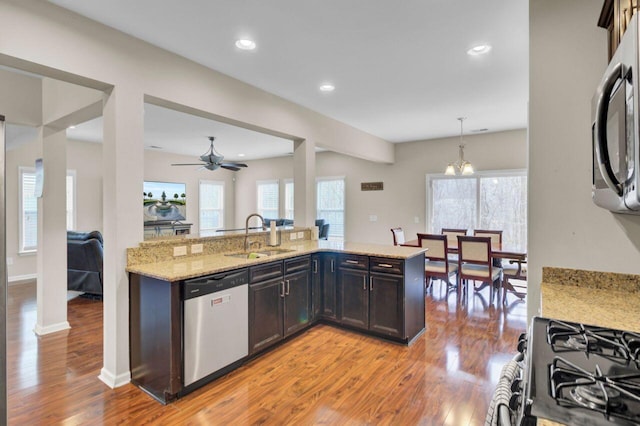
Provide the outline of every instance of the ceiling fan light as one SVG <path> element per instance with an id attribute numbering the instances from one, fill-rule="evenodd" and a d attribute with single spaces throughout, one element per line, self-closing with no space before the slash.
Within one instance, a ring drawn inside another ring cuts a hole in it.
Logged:
<path id="1" fill-rule="evenodd" d="M 445 171 L 445 175 L 452 176 L 453 176 L 456 174 L 454 165 L 451 163 L 449 163 Z"/>

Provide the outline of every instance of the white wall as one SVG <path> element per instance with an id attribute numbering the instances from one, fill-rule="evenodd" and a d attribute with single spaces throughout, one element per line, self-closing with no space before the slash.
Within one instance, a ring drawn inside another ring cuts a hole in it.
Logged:
<path id="1" fill-rule="evenodd" d="M 537 314 L 540 306 L 539 285 L 542 280 L 542 266 L 552 266 L 599 271 L 640 274 L 640 217 L 613 214 L 594 205 L 591 199 L 591 99 L 607 64 L 607 31 L 596 26 L 603 0 L 530 0 L 530 58 L 529 191 L 529 316 Z"/>
<path id="2" fill-rule="evenodd" d="M 354 242 L 365 242 L 385 244 L 392 244 L 390 228 L 400 226 L 405 229 L 407 237 L 426 231 L 426 174 L 443 173 L 448 163 L 457 159 L 459 137 L 395 144 L 395 164 L 386 165 L 331 152 L 318 153 L 316 157 L 316 173 L 318 177 L 344 176 L 346 183 L 346 240 Z M 469 136 L 465 136 L 465 156 L 478 171 L 514 169 L 525 169 L 527 164 L 526 131 L 520 130 Z M 250 168 L 238 174 L 236 221 L 243 224 L 245 216 L 256 209 L 256 181 L 276 178 L 281 180 L 292 177 L 293 157 L 248 162 Z M 384 191 L 361 191 L 361 182 L 383 182 Z M 369 219 L 369 215 L 377 215 L 377 221 L 372 223 Z M 419 217 L 419 224 L 414 223 L 414 217 Z"/>

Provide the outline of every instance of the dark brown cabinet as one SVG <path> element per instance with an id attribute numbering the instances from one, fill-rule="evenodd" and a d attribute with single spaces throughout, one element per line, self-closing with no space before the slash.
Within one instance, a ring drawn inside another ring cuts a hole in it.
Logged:
<path id="1" fill-rule="evenodd" d="M 285 260 L 284 293 L 284 333 L 285 337 L 294 333 L 310 324 L 311 308 L 311 260 L 310 256 L 304 256 L 295 259 Z"/>
<path id="2" fill-rule="evenodd" d="M 310 324 L 311 303 L 311 265 L 310 256 L 299 257 L 249 268 L 250 283 L 249 288 L 249 350 L 250 356 L 269 347 L 286 337 L 304 328 Z"/>
<path id="3" fill-rule="evenodd" d="M 404 332 L 404 261 L 396 259 L 376 258 L 368 258 L 364 256 L 346 255 L 340 257 L 339 280 L 340 322 L 346 325 L 393 337 L 403 338 Z"/>
<path id="4" fill-rule="evenodd" d="M 615 52 L 629 24 L 632 17 L 638 9 L 639 5 L 639 0 L 604 0 L 600 16 L 598 20 L 598 26 L 604 28 L 608 31 L 608 59 L 610 60 Z"/>
<path id="5" fill-rule="evenodd" d="M 284 300 L 283 265 L 281 261 L 249 268 L 250 279 L 249 292 L 249 354 L 254 354 L 269 347 L 284 338 Z"/>
<path id="6" fill-rule="evenodd" d="M 324 254 L 321 256 L 322 282 L 322 287 L 321 292 L 322 296 L 322 317 L 329 320 L 337 320 L 337 255 L 333 254 Z"/>
<path id="7" fill-rule="evenodd" d="M 403 276 L 399 275 L 383 274 L 372 272 L 370 276 L 369 307 L 369 329 L 378 333 L 396 337 L 402 337 L 403 325 Z"/>

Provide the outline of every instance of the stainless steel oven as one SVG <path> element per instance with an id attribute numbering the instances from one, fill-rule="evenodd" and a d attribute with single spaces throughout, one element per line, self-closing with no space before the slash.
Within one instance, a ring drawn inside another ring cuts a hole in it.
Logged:
<path id="1" fill-rule="evenodd" d="M 592 100 L 592 197 L 596 205 L 619 213 L 640 214 L 640 176 L 637 169 L 639 152 L 638 109 L 640 78 L 638 67 L 639 50 L 638 35 L 638 17 L 634 16 L 603 77 Z"/>

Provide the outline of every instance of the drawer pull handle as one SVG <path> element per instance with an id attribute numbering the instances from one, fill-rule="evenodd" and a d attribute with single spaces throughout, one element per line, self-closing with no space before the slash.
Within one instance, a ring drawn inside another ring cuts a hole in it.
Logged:
<path id="1" fill-rule="evenodd" d="M 353 264 L 357 264 L 355 265 L 359 264 L 359 262 L 354 260 L 346 260 L 346 263 Z"/>
<path id="2" fill-rule="evenodd" d="M 382 264 L 378 264 L 378 267 L 387 268 L 393 268 L 393 265 L 384 263 L 380 263 Z"/>
<path id="3" fill-rule="evenodd" d="M 318 273 L 318 261 L 319 260 L 315 259 L 313 261 L 313 274 Z"/>
<path id="4" fill-rule="evenodd" d="M 367 291 L 367 280 L 366 276 L 363 276 L 363 290 Z"/>

